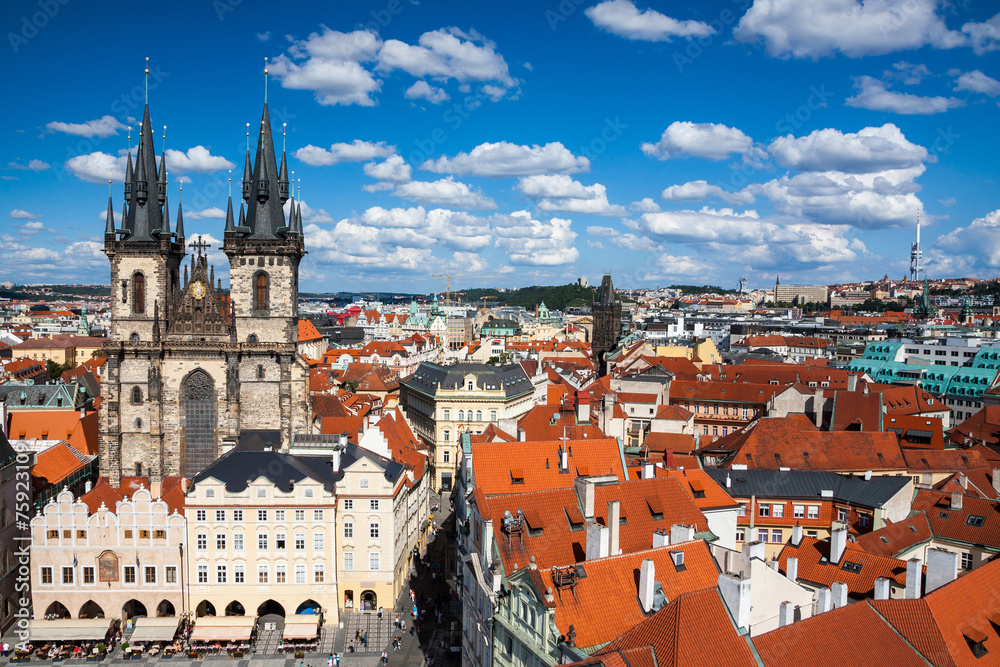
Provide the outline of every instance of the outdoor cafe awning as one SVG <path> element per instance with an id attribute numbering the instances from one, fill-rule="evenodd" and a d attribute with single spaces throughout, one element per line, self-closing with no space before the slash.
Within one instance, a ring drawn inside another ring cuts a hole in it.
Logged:
<path id="1" fill-rule="evenodd" d="M 190 640 L 195 641 L 216 641 L 220 642 L 239 641 L 245 641 L 249 639 L 253 630 L 256 618 L 252 616 L 223 616 L 219 617 L 205 616 L 196 619 Z"/>
<path id="2" fill-rule="evenodd" d="M 134 630 L 131 637 L 131 642 L 162 641 L 169 641 L 173 640 L 178 628 L 181 618 L 174 616 L 168 617 L 144 617 L 137 619 Z"/>
<path id="3" fill-rule="evenodd" d="M 32 620 L 28 621 L 29 641 L 34 643 L 58 641 L 62 642 L 85 641 L 103 641 L 111 625 L 111 619 L 103 618 L 96 619 L 80 619 Z"/>
<path id="4" fill-rule="evenodd" d="M 286 618 L 283 635 L 284 639 L 314 639 L 318 636 L 319 616 L 314 614 L 307 615 L 292 615 Z"/>

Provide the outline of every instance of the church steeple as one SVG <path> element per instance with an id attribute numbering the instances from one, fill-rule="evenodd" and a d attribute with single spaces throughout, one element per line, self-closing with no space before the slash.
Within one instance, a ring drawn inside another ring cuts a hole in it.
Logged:
<path id="1" fill-rule="evenodd" d="M 106 237 L 111 237 L 113 240 L 115 233 L 113 203 L 111 195 L 109 193 L 108 210 L 107 208 L 106 228 L 105 233 Z"/>
<path id="2" fill-rule="evenodd" d="M 164 229 L 162 205 L 165 200 L 166 175 L 165 164 L 162 170 L 162 174 L 158 175 L 156 165 L 148 104 L 144 109 L 144 113 L 139 138 L 139 145 L 136 157 L 136 168 L 131 180 L 131 188 L 126 186 L 128 204 L 126 218 L 122 226 L 131 233 L 125 243 L 138 243 L 155 241 L 151 232 Z M 157 195 L 155 199 L 150 200 L 150 189 L 155 183 Z M 163 198 L 159 196 L 162 180 Z"/>
<path id="3" fill-rule="evenodd" d="M 249 239 L 268 240 L 280 238 L 277 232 L 280 228 L 285 226 L 285 221 L 279 184 L 276 178 L 279 173 L 276 162 L 268 108 L 265 103 L 263 110 L 251 180 L 251 195 L 248 199 L 246 225 L 251 229 Z"/>
<path id="4" fill-rule="evenodd" d="M 226 234 L 235 233 L 235 226 L 233 210 L 233 205 L 231 195 L 229 198 L 224 233 Z"/>
<path id="5" fill-rule="evenodd" d="M 283 124 L 283 142 L 281 162 L 279 171 L 278 182 L 280 202 L 282 207 L 289 198 L 289 187 L 288 172 L 286 164 L 285 143 L 286 132 L 284 128 L 286 124 Z"/>
<path id="6" fill-rule="evenodd" d="M 176 236 L 177 242 L 182 243 L 185 237 L 185 234 L 183 224 L 183 210 L 182 208 L 183 204 L 182 199 L 179 203 L 178 210 L 177 221 Z"/>

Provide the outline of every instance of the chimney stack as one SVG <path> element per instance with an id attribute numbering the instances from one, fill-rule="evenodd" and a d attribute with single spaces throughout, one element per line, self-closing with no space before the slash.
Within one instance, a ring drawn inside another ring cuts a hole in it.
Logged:
<path id="1" fill-rule="evenodd" d="M 578 392 L 577 413 L 577 423 L 581 424 L 590 423 L 590 392 Z"/>
<path id="2" fill-rule="evenodd" d="M 958 576 L 959 562 L 959 554 L 939 548 L 929 548 L 927 552 L 927 559 L 926 592 L 929 593 L 955 580 Z"/>
<path id="3" fill-rule="evenodd" d="M 523 442 L 527 441 L 526 440 L 526 434 L 523 428 L 518 428 L 517 434 L 518 436 L 518 441 Z"/>
<path id="4" fill-rule="evenodd" d="M 559 450 L 559 462 L 560 460 L 559 468 L 563 471 L 568 470 L 568 454 L 567 449 L 561 448 Z"/>
<path id="5" fill-rule="evenodd" d="M 594 517 L 595 499 L 595 485 L 591 480 L 585 477 L 577 477 L 574 482 L 576 493 L 583 507 L 583 512 L 585 517 L 590 518 Z"/>
<path id="6" fill-rule="evenodd" d="M 609 555 L 618 555 L 619 551 L 620 506 L 619 501 L 615 500 L 607 503 L 608 513 L 608 528 L 610 532 L 609 539 Z"/>
<path id="7" fill-rule="evenodd" d="M 649 613 L 652 609 L 653 599 L 655 587 L 655 571 L 654 562 L 650 559 L 646 559 L 642 561 L 640 568 L 640 576 L 638 597 L 644 613 Z"/>
<path id="8" fill-rule="evenodd" d="M 675 524 L 671 526 L 670 537 L 671 544 L 678 544 L 692 541 L 694 538 L 694 527 L 681 524 Z"/>
<path id="9" fill-rule="evenodd" d="M 852 392 L 856 392 L 857 388 L 858 375 L 854 374 L 849 374 L 847 378 L 847 391 Z"/>
<path id="10" fill-rule="evenodd" d="M 795 582 L 797 579 L 797 571 L 798 559 L 795 557 L 788 557 L 786 561 L 786 577 L 791 581 Z"/>
<path id="11" fill-rule="evenodd" d="M 993 468 L 992 473 L 992 478 L 991 483 L 994 491 L 997 496 L 1000 496 L 1000 468 Z"/>
<path id="12" fill-rule="evenodd" d="M 963 490 L 967 490 L 968 486 L 968 478 L 966 474 L 960 472 L 958 478 L 959 483 Z"/>
<path id="13" fill-rule="evenodd" d="M 766 551 L 766 544 L 759 541 L 754 541 L 745 545 L 744 552 L 748 553 L 748 558 L 752 560 L 755 558 L 764 562 Z"/>
<path id="14" fill-rule="evenodd" d="M 963 507 L 963 498 L 962 494 L 957 492 L 952 492 L 950 500 L 950 509 L 953 511 L 961 511 Z"/>
<path id="15" fill-rule="evenodd" d="M 801 543 L 803 535 L 803 531 L 802 526 L 797 524 L 793 527 L 792 531 L 791 544 L 794 546 L 798 547 Z"/>
<path id="16" fill-rule="evenodd" d="M 890 598 L 891 583 L 889 579 L 884 577 L 880 577 L 875 580 L 874 595 L 874 600 L 886 600 Z"/>
<path id="17" fill-rule="evenodd" d="M 482 542 L 483 570 L 488 570 L 492 565 L 492 545 L 494 537 L 494 528 L 492 520 L 485 520 L 483 525 Z"/>
<path id="18" fill-rule="evenodd" d="M 331 462 L 332 472 L 338 473 L 340 469 L 341 463 L 342 450 L 338 448 L 333 450 L 331 457 Z"/>
<path id="19" fill-rule="evenodd" d="M 833 607 L 837 609 L 848 606 L 848 588 L 846 584 L 842 582 L 835 582 L 831 587 L 833 602 Z"/>
<path id="20" fill-rule="evenodd" d="M 840 561 L 846 548 L 847 538 L 847 526 L 839 522 L 834 522 L 832 526 L 832 531 L 830 541 L 830 549 L 829 560 L 831 564 L 838 564 Z"/>
<path id="21" fill-rule="evenodd" d="M 586 560 L 589 561 L 609 556 L 609 529 L 595 522 L 591 522 L 587 524 L 586 537 Z"/>
<path id="22" fill-rule="evenodd" d="M 655 472 L 653 463 L 648 461 L 644 461 L 641 465 L 641 479 L 650 479 L 655 476 Z"/>
<path id="23" fill-rule="evenodd" d="M 832 609 L 832 594 L 830 588 L 822 588 L 818 590 L 817 603 L 817 608 L 816 613 L 819 614 L 827 612 Z"/>
<path id="24" fill-rule="evenodd" d="M 748 631 L 750 624 L 751 600 L 751 579 L 742 577 L 742 572 L 738 575 L 720 573 L 718 580 L 718 588 L 734 620 L 735 624 L 740 631 Z"/>
<path id="25" fill-rule="evenodd" d="M 905 596 L 906 599 L 919 599 L 922 594 L 922 560 L 919 558 L 912 558 L 907 561 L 906 583 Z"/>
<path id="26" fill-rule="evenodd" d="M 653 533 L 653 537 L 652 548 L 658 548 L 670 545 L 669 534 L 664 530 L 655 530 Z"/>
<path id="27" fill-rule="evenodd" d="M 793 603 L 789 601 L 785 601 L 781 603 L 779 610 L 779 627 L 783 627 L 792 624 L 794 621 L 794 614 L 795 608 Z"/>

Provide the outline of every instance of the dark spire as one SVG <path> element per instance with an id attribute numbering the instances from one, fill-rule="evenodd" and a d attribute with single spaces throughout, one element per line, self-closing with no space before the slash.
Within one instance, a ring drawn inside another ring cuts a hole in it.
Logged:
<path id="1" fill-rule="evenodd" d="M 127 166 L 125 174 L 124 191 L 126 201 L 131 197 L 133 182 L 134 176 L 131 152 L 129 149 L 127 161 Z"/>
<path id="2" fill-rule="evenodd" d="M 160 192 L 153 146 L 153 137 L 148 106 L 145 106 L 140 133 L 132 190 L 129 200 L 125 228 L 132 232 L 126 242 L 153 242 L 152 231 L 163 229 L 163 214 L 159 194 L 155 200 L 149 201 L 149 191 L 153 183 L 157 183 L 157 192 Z M 165 180 L 165 168 L 162 176 Z"/>
<path id="3" fill-rule="evenodd" d="M 176 237 L 178 241 L 182 241 L 185 235 L 184 231 L 183 222 L 183 212 L 182 208 L 183 204 L 181 200 L 178 207 L 177 222 L 176 233 Z"/>
<path id="4" fill-rule="evenodd" d="M 268 107 L 264 105 L 252 178 L 252 188 L 253 196 L 248 200 L 247 223 L 251 230 L 250 239 L 277 239 L 277 229 L 285 226 L 285 219 L 276 178 L 278 171 L 276 163 Z"/>
<path id="5" fill-rule="evenodd" d="M 105 232 L 106 236 L 114 236 L 115 232 L 113 205 L 111 194 L 109 196 L 108 209 L 107 211 L 106 228 Z"/>
<path id="6" fill-rule="evenodd" d="M 615 301 L 615 294 L 610 274 L 604 274 L 598 295 L 598 303 L 601 305 L 612 305 Z"/>
<path id="7" fill-rule="evenodd" d="M 230 195 L 227 212 L 224 232 L 226 233 L 235 232 L 235 226 L 233 212 L 233 205 L 231 196 Z M 241 225 L 242 223 L 242 203 L 241 205 Z"/>
<path id="8" fill-rule="evenodd" d="M 242 186 L 243 199 L 249 202 L 251 195 L 252 182 L 253 178 L 252 171 L 253 171 L 249 149 L 248 147 L 246 154 L 244 174 Z"/>
<path id="9" fill-rule="evenodd" d="M 159 230 L 159 235 L 164 238 L 170 238 L 169 201 L 164 196 L 163 213 L 163 226 L 161 230 Z"/>
<path id="10" fill-rule="evenodd" d="M 295 231 L 301 236 L 303 233 L 302 217 L 301 206 L 301 202 L 296 202 L 295 223 Z"/>
<path id="11" fill-rule="evenodd" d="M 165 162 L 165 150 L 164 151 L 161 146 L 161 158 L 159 171 L 157 177 L 157 192 L 160 205 L 164 204 L 166 201 L 167 173 Z"/>
<path id="12" fill-rule="evenodd" d="M 242 234 L 247 233 L 251 231 L 246 225 L 246 219 L 244 206 L 241 201 L 238 223 L 236 231 Z"/>
<path id="13" fill-rule="evenodd" d="M 280 201 L 282 205 L 289 199 L 289 185 L 285 151 L 283 149 L 279 171 L 278 182 Z"/>

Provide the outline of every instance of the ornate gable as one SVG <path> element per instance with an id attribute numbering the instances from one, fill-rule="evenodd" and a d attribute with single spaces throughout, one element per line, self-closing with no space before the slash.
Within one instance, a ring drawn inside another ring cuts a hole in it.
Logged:
<path id="1" fill-rule="evenodd" d="M 172 335 L 215 335 L 222 336 L 230 333 L 227 303 L 217 291 L 213 284 L 214 266 L 210 274 L 206 258 L 198 247 L 198 256 L 193 257 L 190 281 L 187 280 L 187 271 L 185 266 L 185 288 L 180 292 L 176 292 L 171 309 L 172 314 L 168 333 Z"/>

